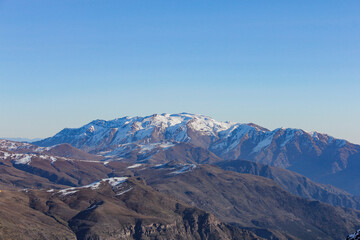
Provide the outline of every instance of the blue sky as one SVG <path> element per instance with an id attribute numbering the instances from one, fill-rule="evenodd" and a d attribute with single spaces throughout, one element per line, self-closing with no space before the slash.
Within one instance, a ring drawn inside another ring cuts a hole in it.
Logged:
<path id="1" fill-rule="evenodd" d="M 48 137 L 65 127 L 78 127 L 95 119 L 111 119 L 124 116 L 147 115 L 166 112 L 170 113 L 187 112 L 203 114 L 219 120 L 241 122 L 253 122 L 268 128 L 291 127 L 324 132 L 337 137 L 360 143 L 360 13 L 360 1 L 252 1 L 248 0 L 236 1 L 89 1 L 36 1 L 0 0 L 0 137 Z"/>

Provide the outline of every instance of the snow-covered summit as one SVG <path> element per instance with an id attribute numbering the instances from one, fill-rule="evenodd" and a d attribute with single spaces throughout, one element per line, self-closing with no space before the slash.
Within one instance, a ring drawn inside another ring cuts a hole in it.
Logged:
<path id="1" fill-rule="evenodd" d="M 188 133 L 189 130 L 205 136 L 217 137 L 218 133 L 227 130 L 236 123 L 220 122 L 206 116 L 186 113 L 179 114 L 156 114 L 145 117 L 124 117 L 108 121 L 102 120 L 95 120 L 87 124 L 80 128 L 74 129 L 67 128 L 61 131 L 53 137 L 37 142 L 40 146 L 50 146 L 61 143 L 69 143 L 76 147 L 87 150 L 87 151 L 105 149 L 110 146 L 114 149 L 130 143 L 137 143 L 141 145 L 160 142 L 191 142 L 191 137 Z"/>
<path id="2" fill-rule="evenodd" d="M 210 117 L 202 115 L 186 113 L 172 114 L 155 114 L 144 117 L 123 117 L 108 121 L 102 120 L 95 120 L 79 128 L 67 128 L 61 131 L 54 136 L 35 143 L 40 146 L 46 147 L 68 142 L 73 146 L 89 152 L 102 155 L 108 158 L 126 159 L 130 156 L 138 156 L 139 162 L 162 150 L 173 147 L 179 143 L 186 143 L 209 150 L 224 159 L 249 159 L 276 166 L 287 167 L 291 166 L 289 157 L 297 161 L 302 154 L 309 156 L 320 157 L 323 153 L 329 154 L 347 146 L 348 142 L 344 140 L 336 139 L 330 136 L 316 132 L 307 132 L 301 129 L 287 128 L 281 128 L 270 130 L 252 123 L 247 124 L 217 121 Z M 336 171 L 345 167 L 343 160 L 331 167 Z"/>

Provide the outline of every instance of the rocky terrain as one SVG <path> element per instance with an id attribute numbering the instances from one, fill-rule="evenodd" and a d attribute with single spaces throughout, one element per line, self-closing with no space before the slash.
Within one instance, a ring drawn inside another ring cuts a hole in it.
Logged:
<path id="1" fill-rule="evenodd" d="M 360 227 L 360 200 L 350 193 L 357 193 L 360 187 L 357 181 L 357 167 L 359 163 L 359 146 L 319 133 L 310 133 L 297 129 L 277 129 L 272 131 L 253 124 L 241 124 L 229 122 L 218 122 L 208 117 L 185 113 L 153 115 L 148 117 L 121 118 L 110 121 L 97 120 L 77 129 L 65 129 L 54 136 L 31 144 L 0 139 L 0 239 L 206 239 L 267 239 L 271 240 L 294 239 L 345 239 L 347 235 Z M 331 183 L 341 189 L 324 183 Z"/>
<path id="2" fill-rule="evenodd" d="M 242 227 L 246 227 L 254 231 L 262 237 L 267 238 L 271 236 L 281 239 L 341 239 L 351 230 L 360 224 L 359 220 L 360 212 L 348 209 L 335 208 L 317 201 L 310 201 L 295 196 L 285 191 L 277 184 L 269 179 L 248 174 L 241 174 L 224 170 L 210 165 L 190 165 L 186 168 L 169 163 L 149 169 L 139 170 L 135 173 L 142 177 L 153 187 L 163 192 L 192 205 L 213 213 L 220 219 Z M 153 169 L 158 170 L 154 175 Z"/>
<path id="3" fill-rule="evenodd" d="M 210 214 L 185 204 L 144 185 L 140 179 L 122 177 L 124 178 L 108 178 L 86 186 L 70 188 L 59 190 L 34 190 L 18 192 L 6 191 L 0 193 L 0 230 L 1 234 L 0 239 L 128 239 L 247 239 L 251 240 L 260 238 L 250 231 L 223 223 Z"/>
<path id="4" fill-rule="evenodd" d="M 360 198 L 350 194 L 345 191 L 330 185 L 321 184 L 313 181 L 306 177 L 292 171 L 276 167 L 265 165 L 259 163 L 241 160 L 235 160 L 229 161 L 218 162 L 216 165 L 225 170 L 255 175 L 265 177 L 273 180 L 281 186 L 282 188 L 291 193 L 304 198 L 322 201 L 322 202 L 331 204 L 331 205 L 351 208 L 360 209 Z"/>
<path id="5" fill-rule="evenodd" d="M 0 158 L 4 158 L 0 166 L 0 170 L 3 174 L 0 182 L 6 189 L 11 186 L 21 188 L 46 188 L 55 184 L 62 184 L 68 186 L 79 186 L 84 184 L 88 184 L 101 178 L 118 175 L 128 175 L 132 173 L 127 167 L 129 163 L 116 160 L 117 161 L 106 160 L 104 161 L 96 160 L 99 156 L 89 154 L 65 144 L 57 145 L 50 149 L 39 148 L 35 146 L 31 147 L 31 151 L 24 153 L 24 147 L 30 144 L 25 144 L 17 149 L 12 148 L 13 151 L 0 150 Z M 291 171 L 247 161 L 240 160 L 228 161 L 220 161 L 214 154 L 199 147 L 191 147 L 191 145 L 186 143 L 182 143 L 153 155 L 147 162 L 153 164 L 166 163 L 170 160 L 180 164 L 214 163 L 224 169 L 244 173 L 262 176 L 273 180 L 287 191 L 301 197 L 309 199 L 318 200 L 336 206 L 347 207 L 359 209 L 359 198 L 352 195 L 344 191 L 331 186 L 317 183 L 301 175 Z M 73 158 L 60 157 L 56 155 L 49 155 L 52 153 L 57 153 L 62 156 L 71 150 L 77 154 L 72 154 Z M 30 161 L 23 164 L 18 164 L 16 159 L 22 156 Z M 92 160 L 81 160 L 78 156 L 91 159 Z M 5 158 L 7 155 L 16 157 L 14 158 L 9 157 Z M 64 149 L 64 151 L 57 152 L 59 149 Z M 12 145 L 8 141 L 8 145 Z"/>
<path id="6" fill-rule="evenodd" d="M 75 147 L 90 153 L 99 154 L 107 158 L 115 158 L 125 161 L 147 161 L 153 155 L 182 143 L 188 143 L 195 147 L 199 147 L 212 153 L 222 160 L 230 160 L 243 159 L 288 169 L 299 173 L 313 180 L 334 185 L 354 194 L 360 195 L 360 181 L 353 181 L 350 185 L 349 174 L 356 176 L 353 171 L 359 167 L 360 151 L 360 146 L 347 141 L 316 132 L 307 132 L 301 129 L 281 128 L 270 130 L 254 124 L 244 124 L 229 122 L 219 122 L 209 117 L 194 114 L 183 113 L 179 114 L 157 114 L 145 117 L 127 117 L 115 119 L 110 121 L 98 120 L 93 121 L 80 128 L 72 129 L 67 128 L 52 137 L 36 142 L 37 146 L 48 147 L 63 143 L 67 143 Z M 209 156 L 209 162 L 217 160 Z"/>

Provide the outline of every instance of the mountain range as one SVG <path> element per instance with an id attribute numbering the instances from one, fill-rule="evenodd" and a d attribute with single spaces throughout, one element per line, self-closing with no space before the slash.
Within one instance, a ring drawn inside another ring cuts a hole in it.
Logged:
<path id="1" fill-rule="evenodd" d="M 299 239 L 345 239 L 347 235 L 360 228 L 360 200 L 356 195 L 359 190 L 356 166 L 359 161 L 359 146 L 324 134 L 307 132 L 299 129 L 276 129 L 272 131 L 254 124 L 243 124 L 228 122 L 219 122 L 206 116 L 183 113 L 179 114 L 157 114 L 146 117 L 125 117 L 110 121 L 96 120 L 78 129 L 64 129 L 54 136 L 32 143 L 0 140 L 0 239 L 232 239 L 267 239 L 272 240 Z"/>
<path id="2" fill-rule="evenodd" d="M 360 180 L 356 172 L 360 164 L 360 146 L 341 139 L 337 139 L 328 135 L 316 132 L 307 132 L 301 129 L 279 128 L 272 131 L 254 124 L 244 124 L 229 122 L 220 122 L 206 116 L 186 113 L 179 114 L 156 114 L 145 117 L 127 117 L 115 119 L 110 121 L 96 120 L 79 128 L 73 129 L 66 128 L 54 136 L 33 143 L 36 145 L 45 147 L 65 143 L 90 153 L 103 156 L 109 159 L 137 162 L 147 161 L 159 153 L 183 143 L 200 148 L 204 151 L 208 151 L 209 159 L 202 159 L 203 163 L 227 160 L 247 160 L 291 170 L 306 176 L 313 180 L 338 187 L 356 195 L 360 195 L 360 182 L 347 176 L 351 176 Z M 210 153 L 220 159 L 217 160 L 210 156 Z"/>
<path id="3" fill-rule="evenodd" d="M 134 164 L 120 161 L 107 162 L 80 150 L 66 144 L 57 145 L 53 147 L 38 147 L 34 145 L 7 141 L 2 143 L 0 154 L 1 189 L 5 189 L 0 194 L 0 231 L 5 232 L 6 238 L 14 238 L 24 234 L 31 239 L 165 239 L 171 238 L 190 239 L 229 239 L 338 239 L 360 227 L 360 211 L 354 209 L 336 207 L 310 199 L 300 198 L 286 191 L 274 181 L 268 178 L 224 170 L 218 167 L 206 164 L 186 163 L 190 158 L 173 160 L 163 164 L 141 163 Z M 333 192 L 328 188 L 328 194 L 352 198 L 349 194 L 343 196 L 340 190 Z M 54 155 L 58 153 L 66 153 L 67 157 Z M 184 206 L 184 212 L 177 210 L 179 206 Z M 60 230 L 55 233 L 52 229 L 57 226 Z M 4 150 L 5 145 L 13 150 Z M 20 223 L 15 219 L 22 219 Z M 306 183 L 302 187 L 306 189 Z"/>

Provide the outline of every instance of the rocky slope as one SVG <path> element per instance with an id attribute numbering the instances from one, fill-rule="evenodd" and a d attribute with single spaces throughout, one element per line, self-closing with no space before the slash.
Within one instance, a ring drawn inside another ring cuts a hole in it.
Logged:
<path id="1" fill-rule="evenodd" d="M 102 157 L 92 155 L 74 148 L 69 145 L 60 144 L 50 148 L 42 148 L 31 144 L 0 140 L 0 171 L 1 175 L 0 182 L 1 189 L 24 188 L 46 188 L 53 187 L 57 185 L 62 186 L 76 186 L 88 183 L 104 177 L 111 173 L 112 169 L 106 168 L 103 162 L 99 161 Z"/>
<path id="2" fill-rule="evenodd" d="M 242 229 L 246 228 L 267 239 L 307 239 L 317 237 L 328 239 L 330 235 L 338 236 L 355 230 L 358 226 L 359 216 L 358 212 L 348 209 L 335 208 L 316 202 L 310 202 L 296 197 L 286 192 L 270 179 L 227 171 L 214 167 L 196 163 L 195 159 L 212 159 L 212 154 L 206 154 L 201 150 L 182 147 L 176 150 L 167 149 L 166 156 L 155 154 L 160 159 L 165 160 L 169 157 L 178 159 L 172 163 L 155 164 L 141 163 L 131 164 L 120 161 L 112 161 L 82 160 L 60 157 L 42 152 L 20 153 L 4 150 L 0 150 L 1 189 L 31 188 L 46 189 L 54 188 L 50 192 L 34 190 L 28 192 L 35 194 L 33 199 L 42 199 L 43 204 L 30 206 L 38 210 L 50 208 L 54 210 L 59 208 L 61 218 L 51 214 L 52 219 L 62 222 L 64 218 L 62 214 L 72 213 L 80 214 L 73 209 L 81 202 L 70 200 L 79 194 L 90 203 L 94 200 L 87 198 L 93 196 L 92 191 L 81 186 L 103 179 L 121 176 L 138 176 L 146 178 L 150 185 L 167 194 L 215 214 L 223 222 L 229 223 Z M 91 214 L 90 219 L 96 219 L 96 224 L 85 232 L 95 231 L 96 237 L 105 226 L 99 225 L 98 221 L 106 223 L 115 217 L 110 215 L 108 219 Z M 71 222 L 76 230 L 70 229 L 79 237 L 83 233 L 81 226 L 87 226 L 91 223 L 87 218 L 83 219 L 79 217 L 76 221 Z M 147 194 L 134 197 L 132 204 L 139 206 L 145 205 L 144 199 L 148 199 Z M 68 207 L 61 204 L 49 205 L 53 200 L 58 198 L 66 203 Z M 163 202 L 152 202 L 151 209 L 162 208 L 156 204 L 167 204 Z M 120 193 L 129 190 L 130 188 L 119 188 Z M 50 215 L 49 211 L 43 211 L 44 215 Z M 228 226 L 230 232 L 237 231 Z M 336 233 L 331 231 L 332 228 L 337 229 Z M 151 231 L 145 227 L 144 232 Z M 61 188 L 69 188 L 66 190 L 58 190 Z M 159 233 L 153 233 L 159 238 Z"/>
<path id="3" fill-rule="evenodd" d="M 360 209 L 360 198 L 352 195 L 342 190 L 332 186 L 318 183 L 311 180 L 299 174 L 285 169 L 264 165 L 259 163 L 241 160 L 235 160 L 229 161 L 218 162 L 216 165 L 225 170 L 255 175 L 265 177 L 273 180 L 281 186 L 282 188 L 291 193 L 304 198 L 316 200 L 336 206 Z"/>
<path id="4" fill-rule="evenodd" d="M 135 168 L 136 174 L 145 178 L 148 184 L 161 191 L 187 203 L 213 213 L 224 222 L 230 222 L 238 226 L 249 228 L 260 236 L 269 239 L 273 238 L 284 239 L 339 239 L 343 238 L 360 224 L 360 212 L 348 209 L 336 208 L 318 201 L 311 201 L 300 198 L 285 191 L 274 182 L 262 177 L 228 171 L 209 165 L 195 165 L 179 166 L 171 164 L 164 164 L 151 169 Z"/>
<path id="5" fill-rule="evenodd" d="M 0 193 L 0 239 L 76 239 L 80 240 L 87 239 L 195 239 L 222 239 L 226 240 L 235 239 L 255 240 L 260 238 L 250 231 L 238 228 L 221 222 L 212 215 L 196 208 L 192 207 L 156 191 L 150 187 L 144 185 L 141 180 L 133 178 L 119 177 L 105 179 L 86 186 L 69 188 L 60 190 L 50 190 L 46 191 L 34 190 L 23 192 L 4 191 Z"/>
<path id="6" fill-rule="evenodd" d="M 96 120 L 80 128 L 74 129 L 64 129 L 54 136 L 34 143 L 40 146 L 47 147 L 63 143 L 67 143 L 84 151 L 102 155 L 106 158 L 116 158 L 122 161 L 146 161 L 155 154 L 173 147 L 181 143 L 187 143 L 210 151 L 215 154 L 218 158 L 227 160 L 244 159 L 292 170 L 318 181 L 325 183 L 330 183 L 360 196 L 360 185 L 352 185 L 347 175 L 360 164 L 360 146 L 316 132 L 307 132 L 300 129 L 279 128 L 272 131 L 254 124 L 244 124 L 228 122 L 219 122 L 206 116 L 183 113 L 181 114 L 157 114 L 146 117 L 125 117 L 110 121 Z"/>
<path id="7" fill-rule="evenodd" d="M 112 160 L 101 161 L 95 160 L 98 156 L 86 153 L 65 144 L 61 144 L 51 148 L 47 148 L 41 152 L 36 146 L 30 147 L 31 151 L 28 153 L 24 153 L 24 146 L 20 147 L 18 151 L 13 148 L 13 151 L 0 150 L 0 172 L 2 176 L 0 180 L 0 187 L 4 189 L 15 188 L 45 188 L 54 187 L 57 185 L 78 186 L 91 183 L 99 179 L 111 176 L 132 175 L 131 167 L 128 170 L 129 163 L 121 161 L 110 161 Z M 309 199 L 318 200 L 336 206 L 346 207 L 360 209 L 359 199 L 351 194 L 331 186 L 317 183 L 301 175 L 291 171 L 279 168 L 263 165 L 258 163 L 240 160 L 228 161 L 222 161 L 214 154 L 200 147 L 195 147 L 188 143 L 179 143 L 173 147 L 154 154 L 145 162 L 155 164 L 166 163 L 170 160 L 179 164 L 213 163 L 226 170 L 228 170 L 262 176 L 273 180 L 279 184 L 285 190 L 298 196 Z M 142 163 L 142 167 L 147 167 L 147 164 Z M 91 160 L 82 160 L 87 157 Z M 64 157 L 70 155 L 74 158 Z M 28 159 L 24 162 L 20 159 Z M 29 145 L 25 144 L 28 150 Z"/>

